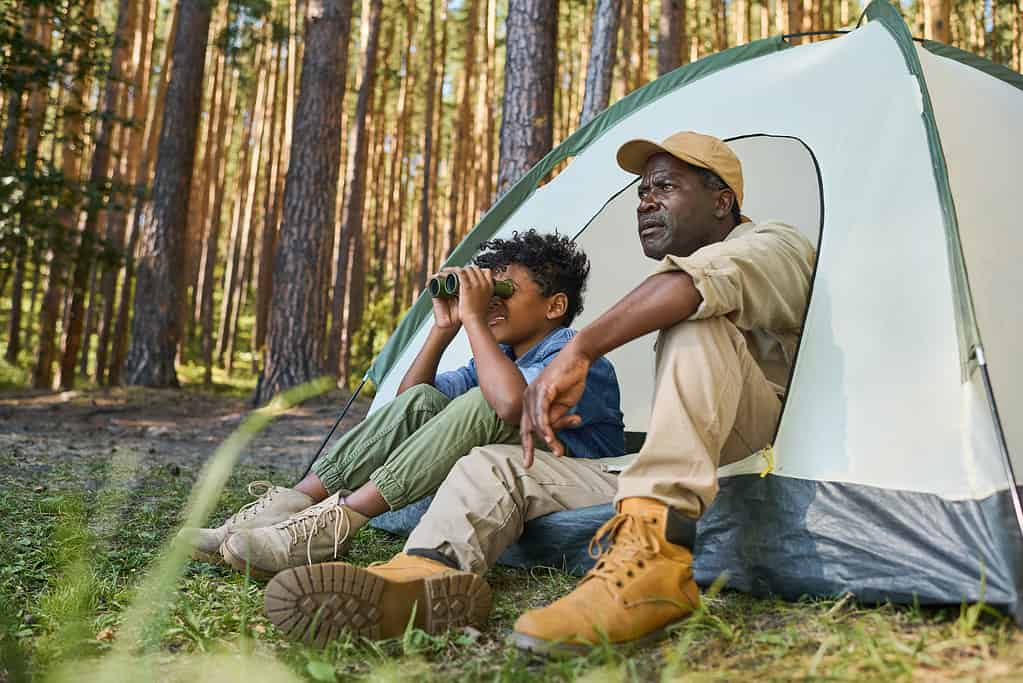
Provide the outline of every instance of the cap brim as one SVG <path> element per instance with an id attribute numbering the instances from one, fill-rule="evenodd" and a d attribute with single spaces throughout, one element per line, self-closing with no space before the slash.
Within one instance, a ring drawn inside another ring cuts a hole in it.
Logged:
<path id="1" fill-rule="evenodd" d="M 709 168 L 704 162 L 687 154 L 672 151 L 650 140 L 642 139 L 633 139 L 620 146 L 616 156 L 618 165 L 625 171 L 642 176 L 647 162 L 652 155 L 659 153 L 666 153 L 688 164 L 702 168 Z"/>

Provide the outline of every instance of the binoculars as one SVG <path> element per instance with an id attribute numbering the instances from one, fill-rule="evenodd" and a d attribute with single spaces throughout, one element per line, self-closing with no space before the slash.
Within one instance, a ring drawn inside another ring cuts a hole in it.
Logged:
<path id="1" fill-rule="evenodd" d="M 431 278 L 428 284 L 428 289 L 432 298 L 452 298 L 458 296 L 459 286 L 459 280 L 456 273 L 447 273 L 447 274 Z M 503 298 L 507 298 L 511 297 L 514 291 L 514 286 L 511 280 L 494 280 L 494 295 Z"/>

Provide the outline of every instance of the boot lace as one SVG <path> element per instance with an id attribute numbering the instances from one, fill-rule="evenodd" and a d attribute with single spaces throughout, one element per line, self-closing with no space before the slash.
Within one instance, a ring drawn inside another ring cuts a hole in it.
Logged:
<path id="1" fill-rule="evenodd" d="M 270 481 L 258 480 L 249 483 L 247 488 L 249 495 L 256 498 L 242 507 L 232 518 L 232 522 L 240 522 L 249 519 L 253 517 L 265 508 L 272 498 L 276 490 Z"/>
<path id="2" fill-rule="evenodd" d="M 326 529 L 329 523 L 333 522 L 333 558 L 337 558 L 340 547 L 348 538 L 351 532 L 351 523 L 343 505 L 337 503 L 325 506 L 314 506 L 279 523 L 275 527 L 286 531 L 289 535 L 291 545 L 296 545 L 301 541 L 305 541 L 306 547 L 307 561 L 309 565 L 313 564 L 311 556 L 311 544 L 314 537 L 322 530 Z"/>
<path id="3" fill-rule="evenodd" d="M 589 544 L 588 553 L 598 563 L 587 573 L 587 578 L 602 578 L 612 583 L 618 588 L 622 588 L 626 580 L 635 577 L 635 568 L 644 569 L 647 561 L 656 557 L 660 551 L 661 544 L 651 527 L 656 523 L 656 519 L 646 519 L 630 514 L 618 513 L 600 527 Z M 606 546 L 601 542 L 607 540 Z"/>

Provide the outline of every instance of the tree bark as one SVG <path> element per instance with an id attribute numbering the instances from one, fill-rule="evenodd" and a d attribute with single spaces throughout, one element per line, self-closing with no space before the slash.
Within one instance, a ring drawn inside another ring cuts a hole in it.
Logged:
<path id="1" fill-rule="evenodd" d="M 214 193 L 212 209 L 204 246 L 201 266 L 202 278 L 202 290 L 200 294 L 200 317 L 202 340 L 202 354 L 204 366 L 204 384 L 208 385 L 212 384 L 212 373 L 214 350 L 214 302 L 213 297 L 215 264 L 217 259 L 217 247 L 222 222 L 224 187 L 226 180 L 227 159 L 233 140 L 234 125 L 228 125 L 236 106 L 238 75 L 235 69 L 225 76 L 228 83 L 224 105 L 219 115 L 217 138 L 222 141 L 219 145 L 217 165 L 215 169 L 217 183 L 211 183 L 210 192 Z"/>
<path id="2" fill-rule="evenodd" d="M 342 354 L 342 336 L 346 321 L 343 313 L 348 271 L 354 260 L 352 256 L 361 236 L 362 228 L 367 169 L 367 154 L 369 139 L 367 128 L 370 99 L 374 94 L 381 15 L 383 0 L 371 0 L 369 22 L 369 31 L 363 63 L 363 71 L 352 128 L 349 133 L 348 160 L 346 166 L 345 193 L 342 210 L 340 256 L 334 282 L 331 312 L 331 325 L 327 343 L 326 368 L 328 373 L 338 376 Z"/>
<path id="3" fill-rule="evenodd" d="M 556 63 L 556 32 L 557 0 L 510 0 L 507 24 L 507 41 L 504 102 L 500 138 L 500 152 L 498 174 L 498 193 L 503 194 L 551 149 L 552 141 L 552 123 L 555 67 Z"/>
<path id="4" fill-rule="evenodd" d="M 53 382 L 53 366 L 56 352 L 57 324 L 64 295 L 63 279 L 65 262 L 64 254 L 72 248 L 70 244 L 77 227 L 77 212 L 70 207 L 60 206 L 55 213 L 58 226 L 53 232 L 46 288 L 39 314 L 39 339 L 35 365 L 33 371 L 33 387 L 41 389 L 50 389 Z M 79 177 L 82 155 L 82 145 L 78 142 L 84 127 L 84 96 L 89 84 L 84 80 L 75 79 L 69 90 L 69 99 L 63 109 L 63 124 L 62 136 L 66 142 L 62 146 L 62 172 L 66 178 L 75 179 Z M 87 21 L 92 18 L 94 10 L 94 0 L 88 0 L 82 11 L 82 18 Z"/>
<path id="5" fill-rule="evenodd" d="M 179 0 L 179 33 L 174 45 L 173 60 L 159 145 L 152 203 L 146 211 L 141 228 L 131 344 L 124 373 L 127 384 L 157 387 L 177 387 L 178 383 L 174 363 L 181 332 L 180 301 L 183 295 L 181 277 L 183 246 L 200 111 L 208 35 L 212 16 L 212 5 L 206 0 Z"/>
<path id="6" fill-rule="evenodd" d="M 685 32 L 686 10 L 685 0 L 662 0 L 658 36 L 658 57 L 657 62 L 658 74 L 661 75 L 673 70 L 682 64 L 682 50 L 685 39 Z"/>
<path id="7" fill-rule="evenodd" d="M 352 8 L 352 0 L 308 0 L 301 84 L 295 119 L 295 127 L 284 193 L 283 217 L 274 269 L 275 291 L 271 304 L 267 344 L 267 362 L 253 400 L 259 405 L 279 392 L 321 376 L 322 325 L 325 308 L 319 284 L 323 265 L 322 244 L 334 222 L 340 154 L 340 114 L 347 69 L 347 50 Z"/>
<path id="8" fill-rule="evenodd" d="M 617 59 L 616 46 L 621 6 L 621 0 L 598 0 L 594 14 L 589 61 L 587 66 L 586 85 L 579 123 L 580 128 L 608 106 L 612 81 L 613 66 Z M 665 4 L 682 0 L 664 0 Z"/>
<path id="9" fill-rule="evenodd" d="M 139 141 L 139 149 L 132 154 L 140 157 L 134 179 L 134 201 L 122 285 L 120 292 L 109 375 L 109 385 L 121 384 L 121 375 L 127 356 L 130 322 L 129 311 L 133 303 L 136 253 L 142 226 L 142 221 L 148 200 L 148 180 L 152 175 L 157 152 L 158 132 L 162 124 L 164 107 L 168 89 L 174 45 L 176 41 L 180 13 L 175 5 L 165 42 L 154 106 L 148 107 L 152 61 L 156 58 L 153 52 L 153 39 L 151 34 L 149 53 L 143 84 L 144 105 L 141 111 L 146 112 L 144 132 Z M 154 1 L 151 11 L 151 21 L 155 24 L 157 7 Z"/>
<path id="10" fill-rule="evenodd" d="M 923 4 L 924 24 L 924 37 L 933 40 L 949 44 L 951 43 L 950 27 L 951 11 L 951 0 L 924 0 Z"/>
<path id="11" fill-rule="evenodd" d="M 59 379 L 60 388 L 66 389 L 73 388 L 75 381 L 75 367 L 82 344 L 83 318 L 87 286 L 94 261 L 94 253 L 98 236 L 98 226 L 100 207 L 93 201 L 86 208 L 86 220 L 81 234 L 78 256 L 74 266 L 68 328 L 65 332 Z M 122 69 L 126 56 L 125 36 L 128 22 L 129 0 L 119 0 L 114 46 L 111 56 L 111 66 L 107 77 L 103 101 L 104 117 L 100 119 L 92 159 L 90 183 L 94 190 L 107 184 L 110 155 L 110 139 L 122 75 Z"/>

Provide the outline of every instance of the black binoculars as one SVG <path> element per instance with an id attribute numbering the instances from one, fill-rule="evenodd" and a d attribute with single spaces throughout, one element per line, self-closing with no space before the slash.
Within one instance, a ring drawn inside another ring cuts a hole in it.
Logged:
<path id="1" fill-rule="evenodd" d="M 452 298 L 458 296 L 459 286 L 459 280 L 456 273 L 447 273 L 447 274 L 431 278 L 427 286 L 432 298 Z M 514 286 L 512 280 L 494 280 L 494 295 L 503 298 L 507 298 L 511 297 L 514 291 Z"/>

